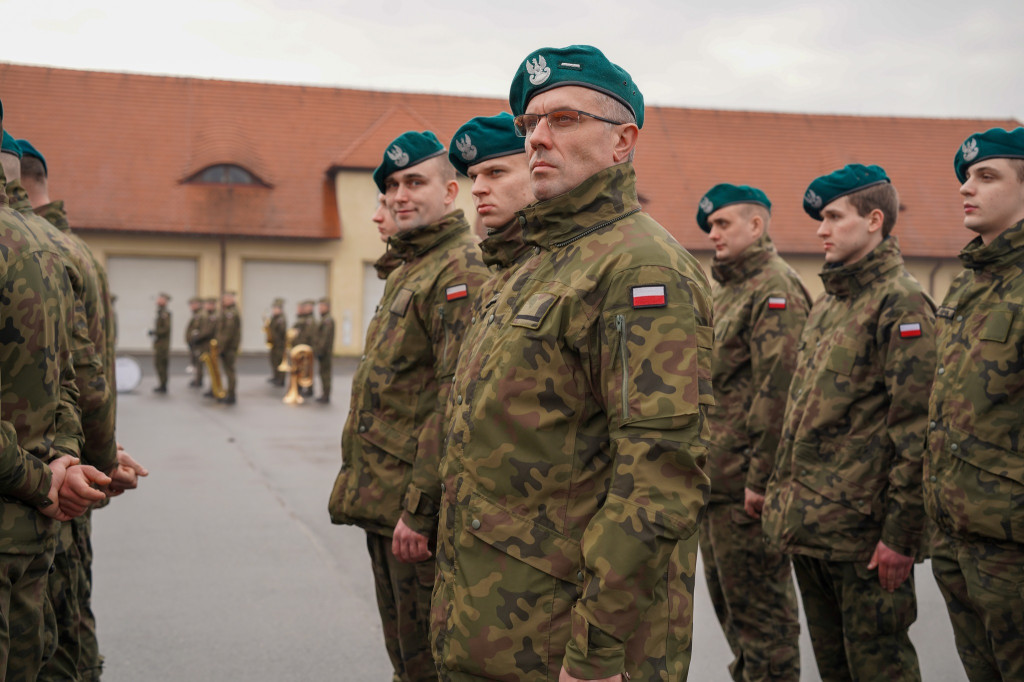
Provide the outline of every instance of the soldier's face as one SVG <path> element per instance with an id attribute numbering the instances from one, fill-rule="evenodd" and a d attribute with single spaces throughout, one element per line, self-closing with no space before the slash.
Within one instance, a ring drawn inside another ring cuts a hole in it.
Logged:
<path id="1" fill-rule="evenodd" d="M 1009 160 L 1002 158 L 984 160 L 968 168 L 966 180 L 959 190 L 963 198 L 964 226 L 979 234 L 986 245 L 1009 227 L 1024 219 L 1024 183 L 1018 179 L 1016 166 Z"/>
<path id="2" fill-rule="evenodd" d="M 481 219 L 482 224 L 489 230 L 500 228 L 512 220 L 515 212 L 523 208 L 534 199 L 530 187 L 530 173 L 525 154 L 514 154 L 484 161 L 468 168 L 468 175 L 472 182 L 472 193 L 475 207 Z"/>
<path id="3" fill-rule="evenodd" d="M 578 128 L 574 130 L 554 132 L 542 118 L 537 126 L 525 139 L 533 193 L 538 200 L 546 200 L 572 190 L 594 174 L 624 160 L 616 158 L 616 139 L 619 126 L 615 126 L 581 115 Z M 600 115 L 600 95 L 589 89 L 577 86 L 564 86 L 538 94 L 528 103 L 525 113 L 542 114 L 562 110 L 582 110 Z"/>
<path id="4" fill-rule="evenodd" d="M 157 305 L 161 307 L 165 307 L 168 301 L 165 297 L 159 296 L 156 301 Z"/>
<path id="5" fill-rule="evenodd" d="M 708 236 L 714 247 L 716 260 L 727 262 L 737 258 L 763 234 L 763 218 L 748 204 L 733 204 L 714 212 L 707 218 L 710 229 Z"/>
<path id="6" fill-rule="evenodd" d="M 392 173 L 385 181 L 385 195 L 388 208 L 399 232 L 431 224 L 443 217 L 448 211 L 448 207 L 453 203 L 458 190 L 458 184 L 454 180 L 446 181 L 439 162 L 448 163 L 446 157 L 435 157 L 407 169 Z"/>
<path id="7" fill-rule="evenodd" d="M 320 304 L 318 308 L 319 314 L 321 316 L 328 314 L 329 310 L 328 306 L 321 304 Z"/>
<path id="8" fill-rule="evenodd" d="M 375 223 L 382 242 L 387 242 L 388 238 L 399 231 L 390 212 L 387 207 L 385 195 L 381 195 L 375 212 L 372 217 L 373 222 Z"/>
<path id="9" fill-rule="evenodd" d="M 851 264 L 860 260 L 870 253 L 881 240 L 882 211 L 875 209 L 866 216 L 860 216 L 848 197 L 844 196 L 831 202 L 821 212 L 823 217 L 816 234 L 821 239 L 827 263 L 836 263 Z"/>

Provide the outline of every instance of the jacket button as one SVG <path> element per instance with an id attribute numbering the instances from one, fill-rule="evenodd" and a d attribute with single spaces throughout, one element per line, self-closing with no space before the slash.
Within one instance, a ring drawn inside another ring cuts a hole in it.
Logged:
<path id="1" fill-rule="evenodd" d="M 802 469 L 801 471 L 801 475 L 804 476 L 808 476 L 809 474 L 809 470 L 807 469 Z"/>
<path id="2" fill-rule="evenodd" d="M 479 530 L 481 526 L 481 522 L 477 519 L 473 519 L 471 523 L 472 528 L 475 530 Z"/>
<path id="3" fill-rule="evenodd" d="M 963 315 L 959 315 L 956 317 L 956 321 L 958 322 L 962 322 L 964 319 Z"/>
<path id="4" fill-rule="evenodd" d="M 488 319 L 489 323 L 493 323 L 495 318 L 494 314 L 492 312 L 489 317 Z"/>
<path id="5" fill-rule="evenodd" d="M 471 323 L 475 323 L 476 319 L 475 315 L 471 317 Z"/>
<path id="6" fill-rule="evenodd" d="M 446 492 L 446 485 L 442 482 L 440 485 L 440 490 L 441 488 L 442 493 Z"/>
<path id="7" fill-rule="evenodd" d="M 456 401 L 458 405 L 461 405 L 463 402 L 463 397 L 460 393 L 460 395 L 458 395 Z"/>
<path id="8" fill-rule="evenodd" d="M 956 451 L 958 450 L 958 444 L 956 443 L 952 443 L 950 446 L 950 450 L 955 452 Z"/>
<path id="9" fill-rule="evenodd" d="M 937 370 L 937 374 L 940 375 L 944 375 L 945 371 L 944 367 L 939 367 Z"/>
<path id="10" fill-rule="evenodd" d="M 359 433 L 363 433 L 367 431 L 367 427 L 364 425 L 360 425 L 358 429 Z"/>
<path id="11" fill-rule="evenodd" d="M 584 573 L 581 571 L 580 570 L 577 574 L 577 579 L 581 581 L 584 579 Z"/>
<path id="12" fill-rule="evenodd" d="M 535 247 L 534 250 L 535 254 L 539 255 L 541 253 L 541 249 L 538 245 L 538 247 Z"/>
<path id="13" fill-rule="evenodd" d="M 937 482 L 937 476 L 933 475 L 932 474 L 929 478 L 930 481 L 934 483 Z"/>
<path id="14" fill-rule="evenodd" d="M 527 223 L 527 218 L 526 220 L 525 216 L 520 215 L 518 218 L 519 224 L 524 227 L 525 227 Z"/>
<path id="15" fill-rule="evenodd" d="M 936 421 L 933 420 L 929 422 L 929 428 L 933 430 L 935 429 L 937 425 Z"/>

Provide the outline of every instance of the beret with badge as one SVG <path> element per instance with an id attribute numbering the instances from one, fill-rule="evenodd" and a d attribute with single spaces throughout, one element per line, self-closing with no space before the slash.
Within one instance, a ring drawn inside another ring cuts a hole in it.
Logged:
<path id="1" fill-rule="evenodd" d="M 492 159 L 525 152 L 524 140 L 515 133 L 514 117 L 505 111 L 497 115 L 488 117 L 476 117 L 463 124 L 456 133 L 449 148 L 449 160 L 459 173 L 467 175 L 470 166 Z"/>
<path id="2" fill-rule="evenodd" d="M 958 150 L 955 156 L 954 165 L 957 178 L 962 184 L 967 178 L 966 170 L 972 165 L 980 161 L 991 158 L 1011 158 L 1024 159 L 1024 127 L 1019 127 L 1011 131 L 1000 128 L 993 128 L 981 133 L 975 134 L 965 140 Z"/>
<path id="3" fill-rule="evenodd" d="M 830 203 L 842 197 L 872 186 L 891 182 L 883 169 L 876 165 L 849 164 L 841 169 L 815 179 L 809 186 L 804 196 L 803 203 L 803 210 L 815 220 L 823 220 L 821 210 Z"/>
<path id="4" fill-rule="evenodd" d="M 384 152 L 382 163 L 376 168 L 373 174 L 373 178 L 380 192 L 385 193 L 385 179 L 395 172 L 409 168 L 429 159 L 444 154 L 446 150 L 434 133 L 427 131 L 421 132 L 407 131 L 392 141 Z"/>
<path id="5" fill-rule="evenodd" d="M 705 232 L 710 232 L 710 226 L 708 220 L 711 214 L 727 206 L 737 204 L 755 204 L 763 206 L 770 211 L 771 203 L 765 193 L 760 189 L 745 185 L 738 186 L 726 183 L 722 183 L 714 186 L 706 193 L 699 203 L 696 218 L 698 226 Z"/>
<path id="6" fill-rule="evenodd" d="M 644 99 L 629 73 L 607 59 L 603 53 L 595 47 L 584 45 L 573 45 L 563 48 L 541 48 L 529 54 L 516 73 L 510 91 L 509 102 L 514 115 L 524 114 L 529 101 L 538 94 L 563 86 L 579 86 L 600 92 L 611 97 L 624 105 L 634 114 L 638 128 L 642 128 L 644 120 Z"/>

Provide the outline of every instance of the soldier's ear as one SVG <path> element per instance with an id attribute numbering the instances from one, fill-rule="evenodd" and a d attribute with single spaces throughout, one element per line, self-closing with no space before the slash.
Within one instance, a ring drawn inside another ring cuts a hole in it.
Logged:
<path id="1" fill-rule="evenodd" d="M 613 149 L 613 158 L 615 165 L 629 160 L 636 146 L 639 133 L 639 129 L 636 124 L 629 123 L 613 126 L 616 134 L 615 143 Z"/>
<path id="2" fill-rule="evenodd" d="M 453 179 L 446 182 L 445 193 L 445 201 L 444 199 L 445 206 L 449 206 L 453 204 L 459 192 L 459 185 L 457 180 Z"/>

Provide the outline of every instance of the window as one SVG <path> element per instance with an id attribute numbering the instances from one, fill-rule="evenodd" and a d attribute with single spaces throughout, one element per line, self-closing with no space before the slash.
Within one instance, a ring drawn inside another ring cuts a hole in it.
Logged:
<path id="1" fill-rule="evenodd" d="M 206 168 L 185 181 L 189 183 L 220 184 L 239 185 L 249 185 L 265 187 L 270 186 L 245 168 L 232 164 L 218 164 Z"/>

